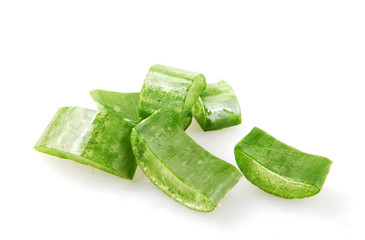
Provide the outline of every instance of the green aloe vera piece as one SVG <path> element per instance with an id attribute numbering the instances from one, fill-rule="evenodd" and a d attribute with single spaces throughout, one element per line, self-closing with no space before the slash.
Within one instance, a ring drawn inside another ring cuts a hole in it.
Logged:
<path id="1" fill-rule="evenodd" d="M 140 122 L 138 111 L 140 93 L 124 93 L 102 90 L 94 90 L 89 92 L 90 94 L 97 105 L 99 111 L 105 114 L 109 114 L 113 113 L 117 114 L 122 117 L 130 120 L 136 123 Z"/>
<path id="2" fill-rule="evenodd" d="M 226 162 L 214 156 L 208 152 L 191 139 L 174 119 L 165 112 L 158 111 L 137 125 L 132 131 L 131 136 L 132 148 L 138 165 L 149 179 L 162 191 L 174 200 L 191 209 L 203 212 L 209 212 L 214 210 L 233 186 L 241 179 L 242 175 L 237 168 Z"/>
<path id="3" fill-rule="evenodd" d="M 235 94 L 231 86 L 221 79 L 219 82 L 207 84 L 207 88 L 203 93 L 198 99 L 193 108 L 192 112 L 194 117 L 204 131 L 216 130 L 233 126 L 241 123 L 241 112 L 239 104 Z"/>
<path id="4" fill-rule="evenodd" d="M 145 79 L 141 93 L 139 107 L 139 117 L 145 119 L 159 109 L 167 109 L 166 113 L 177 120 L 180 125 L 185 129 L 190 125 L 192 119 L 192 115 L 191 111 L 194 104 L 198 98 L 203 92 L 206 87 L 206 83 L 204 75 L 167 66 L 161 65 L 153 65 L 150 69 Z"/>
<path id="5" fill-rule="evenodd" d="M 258 187 L 267 192 L 277 196 L 290 199 L 299 198 L 304 198 L 312 196 L 318 193 L 321 189 L 323 185 L 330 168 L 332 161 L 324 157 L 305 153 L 298 150 L 279 141 L 267 133 L 260 129 L 255 127 L 252 131 L 237 144 L 234 151 L 237 164 L 244 175 L 249 181 Z"/>
<path id="6" fill-rule="evenodd" d="M 34 149 L 40 152 L 59 157 L 73 160 L 80 163 L 92 166 L 99 169 L 127 179 L 132 179 L 136 170 L 136 164 L 130 143 L 130 133 L 135 124 L 114 114 L 105 114 L 99 113 L 93 110 L 77 107 L 65 107 L 58 110 L 40 138 L 36 144 Z"/>

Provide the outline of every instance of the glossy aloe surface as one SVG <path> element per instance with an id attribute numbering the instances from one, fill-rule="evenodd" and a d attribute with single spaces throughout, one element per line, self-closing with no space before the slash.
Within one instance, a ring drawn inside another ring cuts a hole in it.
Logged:
<path id="1" fill-rule="evenodd" d="M 206 87 L 206 83 L 204 75 L 167 66 L 161 65 L 153 65 L 150 69 L 144 81 L 143 87 L 141 91 L 139 107 L 139 118 L 144 119 L 160 109 L 166 110 L 167 115 L 176 119 L 181 126 L 185 129 L 190 125 L 192 117 L 191 109 L 198 98 L 203 92 Z"/>
<path id="2" fill-rule="evenodd" d="M 207 88 L 198 99 L 194 106 L 192 111 L 194 117 L 204 131 L 216 130 L 233 126 L 241 123 L 241 112 L 239 104 L 235 94 L 231 86 L 221 79 L 219 82 L 207 84 Z"/>
<path id="3" fill-rule="evenodd" d="M 280 197 L 292 199 L 295 198 L 303 198 L 312 196 L 316 194 L 321 190 L 332 163 L 329 159 L 323 157 L 302 152 L 281 142 L 259 128 L 254 128 L 250 133 L 237 144 L 234 151 L 237 164 L 244 175 L 248 180 L 258 187 L 267 192 Z"/>
<path id="4" fill-rule="evenodd" d="M 159 111 L 149 117 L 136 126 L 132 131 L 131 136 L 132 148 L 139 166 L 145 174 L 156 186 L 170 197 L 176 201 L 191 209 L 204 212 L 209 212 L 214 210 L 233 186 L 241 179 L 242 175 L 237 168 L 226 162 L 214 156 L 208 152 L 191 139 L 174 119 L 164 112 Z"/>
<path id="5" fill-rule="evenodd" d="M 58 110 L 40 138 L 34 148 L 35 150 L 55 156 L 63 158 L 70 159 L 83 164 L 89 165 L 102 170 L 127 179 L 132 179 L 136 170 L 136 165 L 130 143 L 130 133 L 135 124 L 114 114 L 102 114 L 93 110 L 77 107 L 65 107 Z"/>
<path id="6" fill-rule="evenodd" d="M 140 93 L 124 93 L 102 90 L 94 90 L 89 92 L 95 102 L 99 111 L 105 114 L 109 114 L 114 113 L 124 118 L 126 118 L 136 123 L 140 122 L 138 111 Z"/>

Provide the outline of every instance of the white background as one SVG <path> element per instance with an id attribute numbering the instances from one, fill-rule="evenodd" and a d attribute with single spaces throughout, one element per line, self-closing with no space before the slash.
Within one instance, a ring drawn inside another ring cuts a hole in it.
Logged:
<path id="1" fill-rule="evenodd" d="M 141 1 L 32 1 L 2 0 L 0 4 L 0 57 L 1 103 L 0 228 L 0 239 L 199 239 L 227 239 L 231 237 L 251 239 L 364 239 L 364 174 L 365 120 L 364 114 L 365 46 L 365 1 L 282 0 L 270 1 Z M 139 91 L 149 67 L 156 62 L 203 73 L 209 83 L 223 78 L 233 86 L 242 107 L 243 124 L 226 130 L 204 133 L 194 121 L 187 131 L 199 144 L 217 156 L 235 165 L 233 150 L 235 144 L 256 125 L 282 141 L 303 151 L 328 157 L 334 162 L 322 191 L 316 196 L 301 200 L 286 200 L 264 193 L 243 178 L 212 214 L 195 212 L 178 204 L 163 194 L 138 169 L 134 181 L 128 181 L 81 164 L 39 153 L 32 148 L 58 108 L 64 106 L 96 107 L 87 93 L 94 88 L 124 92 Z"/>

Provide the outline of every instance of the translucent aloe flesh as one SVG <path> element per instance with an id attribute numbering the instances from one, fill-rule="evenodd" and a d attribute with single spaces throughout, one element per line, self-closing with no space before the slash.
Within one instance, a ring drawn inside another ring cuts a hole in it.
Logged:
<path id="1" fill-rule="evenodd" d="M 295 198 L 303 198 L 312 196 L 316 194 L 321 190 L 331 166 L 332 161 L 324 157 L 305 153 L 298 150 L 281 142 L 259 128 L 254 128 L 250 133 L 237 144 L 234 151 L 237 164 L 244 175 L 248 180 L 258 187 L 267 192 L 280 197 L 292 199 Z"/>
<path id="2" fill-rule="evenodd" d="M 102 90 L 94 90 L 89 92 L 91 96 L 95 102 L 99 111 L 105 114 L 109 114 L 114 113 L 122 117 L 130 120 L 136 123 L 140 122 L 138 111 L 140 93 L 124 93 Z"/>
<path id="3" fill-rule="evenodd" d="M 105 114 L 99 113 L 93 110 L 77 107 L 65 107 L 58 110 L 33 149 L 38 151 L 59 157 L 73 160 L 80 163 L 92 166 L 99 169 L 127 179 L 132 179 L 136 170 L 136 164 L 130 143 L 130 133 L 135 124 L 114 114 Z"/>
<path id="4" fill-rule="evenodd" d="M 206 83 L 204 75 L 197 73 L 166 66 L 162 65 L 153 65 L 150 69 L 144 81 L 143 87 L 141 91 L 139 107 L 139 118 L 144 119 L 160 109 L 168 110 L 168 115 L 176 119 L 185 130 L 190 124 L 192 119 L 192 115 L 191 111 L 194 104 L 198 98 L 203 92 L 206 87 Z"/>
<path id="5" fill-rule="evenodd" d="M 216 130 L 233 126 L 241 123 L 241 112 L 239 104 L 235 94 L 231 86 L 221 79 L 219 82 L 207 84 L 207 87 L 195 104 L 192 111 L 194 117 L 204 131 Z"/>
<path id="6" fill-rule="evenodd" d="M 139 166 L 145 174 L 154 184 L 171 198 L 187 207 L 198 211 L 207 212 L 213 211 L 233 186 L 241 179 L 242 175 L 237 168 L 222 160 L 212 155 L 196 143 L 188 136 L 177 122 L 165 112 L 159 111 L 143 121 L 132 130 L 131 139 L 133 151 Z"/>

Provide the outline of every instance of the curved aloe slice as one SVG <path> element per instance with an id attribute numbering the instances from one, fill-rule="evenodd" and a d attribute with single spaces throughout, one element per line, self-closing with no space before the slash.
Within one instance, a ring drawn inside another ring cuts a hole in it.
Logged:
<path id="1" fill-rule="evenodd" d="M 74 107 L 65 107 L 59 109 L 38 141 L 34 148 L 37 151 L 64 158 L 73 160 L 80 163 L 88 165 L 127 179 L 132 179 L 136 170 L 136 165 L 130 143 L 130 135 L 132 128 L 136 125 L 128 121 L 112 114 L 105 115 L 89 109 Z"/>
<path id="2" fill-rule="evenodd" d="M 232 126 L 237 125 L 241 123 L 241 112 L 239 104 L 235 94 L 231 86 L 221 79 L 219 82 L 207 84 L 207 88 L 203 93 L 198 99 L 193 108 L 193 115 L 201 127 L 204 131 L 215 130 L 225 128 Z"/>
<path id="3" fill-rule="evenodd" d="M 138 109 L 140 93 L 123 93 L 110 91 L 100 90 L 94 90 L 89 92 L 95 102 L 99 111 L 105 114 L 115 113 L 134 122 L 138 123 L 140 121 L 138 113 Z"/>
<path id="4" fill-rule="evenodd" d="M 192 140 L 183 130 L 176 121 L 164 113 L 159 111 L 143 121 L 132 130 L 131 136 L 132 148 L 139 166 L 145 174 L 156 186 L 170 197 L 176 201 L 191 209 L 204 212 L 208 212 L 213 211 L 224 197 L 235 184 L 241 179 L 242 175 L 235 167 L 224 161 L 212 155 Z"/>
<path id="5" fill-rule="evenodd" d="M 234 151 L 237 164 L 246 178 L 256 186 L 267 192 L 280 197 L 292 199 L 295 198 L 303 198 L 312 196 L 318 193 L 323 185 L 330 168 L 332 161 L 324 157 L 305 153 L 298 150 L 279 141 L 270 135 L 258 128 L 254 128 L 250 133 L 237 144 Z"/>
<path id="6" fill-rule="evenodd" d="M 206 87 L 206 83 L 204 75 L 171 67 L 160 65 L 153 65 L 150 69 L 144 81 L 144 84 L 141 93 L 139 107 L 139 117 L 143 119 L 148 117 L 156 111 L 162 108 L 167 109 L 166 113 L 177 120 L 180 125 L 185 129 L 189 126 L 192 118 L 191 111 L 194 104 L 198 98 L 203 92 Z"/>

